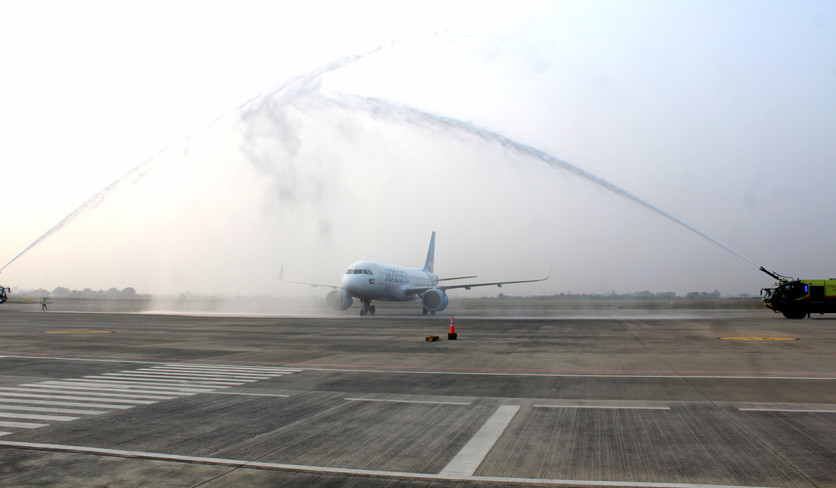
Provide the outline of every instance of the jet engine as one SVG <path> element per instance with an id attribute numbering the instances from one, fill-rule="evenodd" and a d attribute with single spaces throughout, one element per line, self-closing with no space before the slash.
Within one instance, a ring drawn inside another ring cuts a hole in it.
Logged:
<path id="1" fill-rule="evenodd" d="M 334 289 L 326 295 L 326 305 L 330 308 L 341 311 L 349 308 L 352 304 L 352 297 L 342 289 Z"/>
<path id="2" fill-rule="evenodd" d="M 436 312 L 444 310 L 448 304 L 448 298 L 444 291 L 437 288 L 433 288 L 424 293 L 421 297 L 422 302 L 425 309 L 430 312 Z"/>

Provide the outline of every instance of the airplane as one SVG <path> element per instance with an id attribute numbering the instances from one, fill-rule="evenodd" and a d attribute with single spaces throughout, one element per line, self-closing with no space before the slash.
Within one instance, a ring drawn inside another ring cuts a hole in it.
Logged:
<path id="1" fill-rule="evenodd" d="M 360 316 L 375 315 L 375 307 L 371 304 L 372 300 L 391 301 L 412 301 L 421 299 L 424 315 L 437 313 L 444 310 L 448 304 L 447 290 L 461 288 L 468 290 L 474 287 L 491 286 L 501 287 L 506 284 L 541 282 L 549 279 L 550 273 L 544 278 L 524 280 L 444 285 L 438 283 L 446 281 L 474 278 L 477 276 L 467 276 L 448 278 L 439 278 L 434 272 L 434 260 L 436 232 L 433 230 L 424 266 L 420 269 L 388 264 L 372 261 L 359 261 L 350 265 L 342 278 L 342 286 L 284 280 L 282 267 L 279 279 L 290 283 L 301 284 L 317 287 L 327 287 L 333 290 L 326 295 L 326 305 L 334 310 L 343 311 L 351 307 L 354 297 L 362 302 Z"/>

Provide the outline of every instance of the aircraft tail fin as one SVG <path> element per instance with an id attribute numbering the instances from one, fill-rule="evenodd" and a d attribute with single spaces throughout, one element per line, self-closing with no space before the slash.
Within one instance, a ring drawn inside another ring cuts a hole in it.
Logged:
<path id="1" fill-rule="evenodd" d="M 433 230 L 430 242 L 426 260 L 422 271 L 427 271 L 434 274 L 434 260 L 435 242 L 436 232 Z"/>

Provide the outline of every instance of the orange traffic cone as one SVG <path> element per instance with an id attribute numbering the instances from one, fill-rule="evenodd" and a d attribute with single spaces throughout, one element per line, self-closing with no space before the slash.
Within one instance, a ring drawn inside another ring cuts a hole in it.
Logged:
<path id="1" fill-rule="evenodd" d="M 454 319 L 455 318 L 451 317 L 450 330 L 448 334 L 448 340 L 457 340 L 457 333 L 455 332 Z"/>

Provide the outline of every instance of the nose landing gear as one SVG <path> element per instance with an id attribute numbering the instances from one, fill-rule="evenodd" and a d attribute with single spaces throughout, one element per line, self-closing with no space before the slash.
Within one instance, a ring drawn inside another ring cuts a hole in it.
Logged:
<path id="1" fill-rule="evenodd" d="M 366 299 L 362 300 L 362 307 L 360 313 L 361 316 L 370 315 L 375 315 L 375 307 L 371 305 L 371 299 Z"/>

